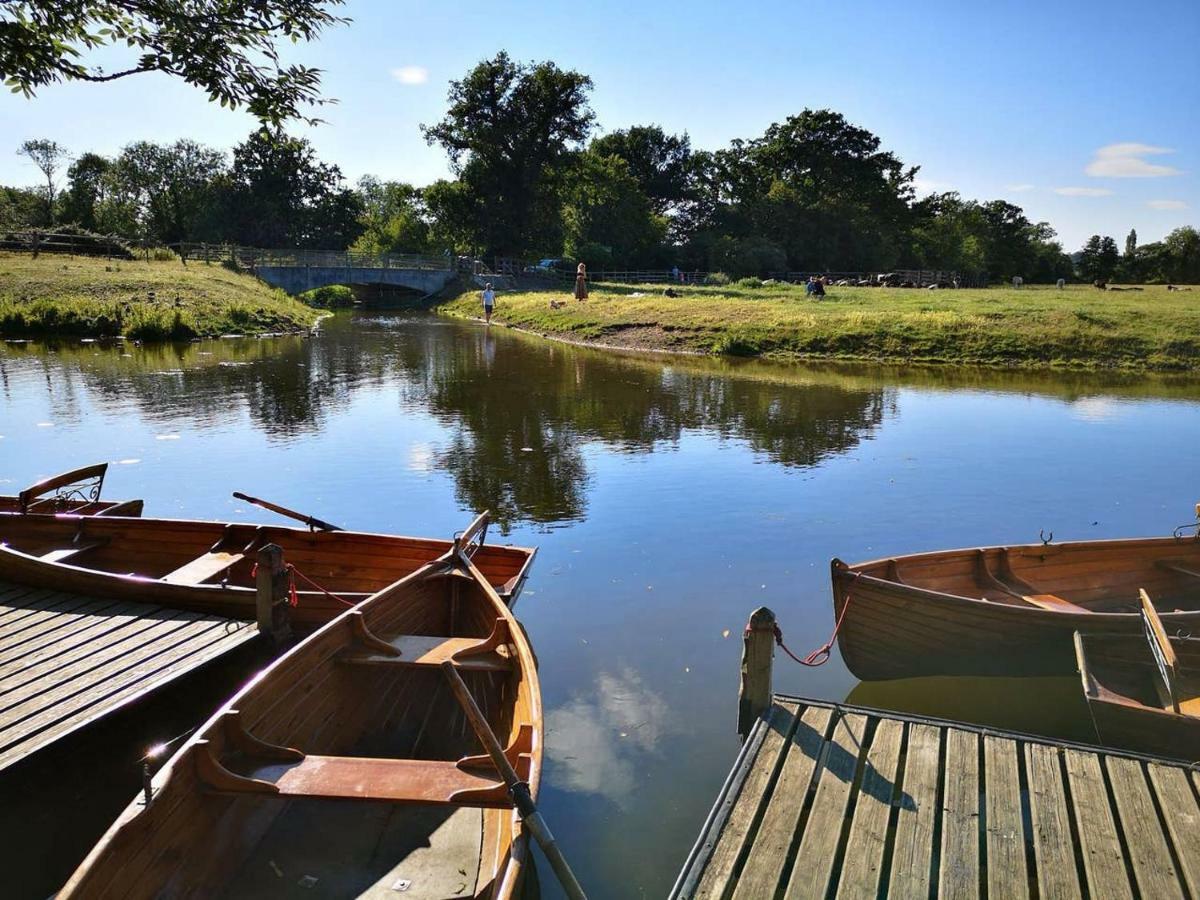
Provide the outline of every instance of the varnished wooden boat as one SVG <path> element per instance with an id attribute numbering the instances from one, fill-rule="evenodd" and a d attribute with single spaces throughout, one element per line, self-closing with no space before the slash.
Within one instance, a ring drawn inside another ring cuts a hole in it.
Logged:
<path id="1" fill-rule="evenodd" d="M 1148 589 L 1171 633 L 1180 628 L 1200 635 L 1200 540 L 1151 537 L 1140 539 L 962 549 L 888 558 L 850 565 L 835 559 L 831 565 L 835 614 L 841 621 L 837 638 L 843 659 L 857 678 L 871 680 L 931 675 L 1066 675 L 1074 672 L 1073 631 L 1137 635 L 1142 631 L 1137 605 L 1138 588 Z"/>
<path id="2" fill-rule="evenodd" d="M 535 553 L 534 549 L 481 543 L 487 524 L 486 513 L 455 541 L 344 531 L 314 531 L 302 528 L 183 520 L 65 516 L 0 516 L 0 580 L 47 589 L 141 602 L 250 620 L 256 619 L 256 563 L 259 550 L 271 543 L 282 548 L 284 563 L 294 567 L 295 605 L 290 611 L 290 621 L 304 626 L 325 623 L 346 608 L 448 552 L 456 544 L 468 550 L 476 566 L 507 602 L 512 602 L 522 586 Z"/>
<path id="3" fill-rule="evenodd" d="M 542 710 L 534 657 L 519 624 L 464 551 L 455 549 L 324 625 L 261 673 L 201 727 L 153 777 L 151 801 L 134 800 L 57 894 L 59 898 L 254 897 L 474 897 L 504 900 L 517 894 L 528 858 L 528 839 L 499 774 L 481 748 L 440 668 L 444 660 L 452 660 L 516 769 L 536 796 L 542 761 Z"/>
<path id="4" fill-rule="evenodd" d="M 1075 632 L 1075 644 L 1077 664 L 1097 737 L 1104 744 L 1160 756 L 1167 756 L 1192 761 L 1200 759 L 1200 637 L 1171 637 L 1144 593 L 1143 605 L 1148 608 L 1143 617 L 1144 635 L 1109 635 Z"/>
<path id="5" fill-rule="evenodd" d="M 67 472 L 39 481 L 15 495 L 0 495 L 0 514 L 51 514 L 70 513 L 78 515 L 140 516 L 143 509 L 143 500 L 105 501 L 100 499 L 107 468 L 107 462 Z"/>

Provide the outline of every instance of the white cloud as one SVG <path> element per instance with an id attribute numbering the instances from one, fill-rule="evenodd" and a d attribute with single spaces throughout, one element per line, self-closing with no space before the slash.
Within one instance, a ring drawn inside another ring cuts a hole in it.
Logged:
<path id="1" fill-rule="evenodd" d="M 1113 194 L 1112 190 L 1105 188 L 1081 187 L 1060 187 L 1054 189 L 1054 193 L 1064 196 L 1093 197 L 1107 196 Z"/>
<path id="2" fill-rule="evenodd" d="M 1098 148 L 1093 159 L 1084 170 L 1091 177 L 1129 178 L 1134 177 L 1162 177 L 1180 174 L 1180 170 L 1173 167 L 1148 162 L 1142 157 L 1175 153 L 1173 149 L 1133 142 L 1122 142 Z"/>
<path id="3" fill-rule="evenodd" d="M 420 66 L 414 66 L 410 65 L 392 69 L 391 74 L 394 80 L 405 85 L 419 85 L 428 82 L 429 73 L 427 68 Z"/>
<path id="4" fill-rule="evenodd" d="M 1032 184 L 1022 183 L 1020 184 L 1014 184 L 1006 186 L 1006 190 L 1010 192 L 1027 192 L 1033 190 L 1036 186 Z"/>
<path id="5" fill-rule="evenodd" d="M 1161 199 L 1157 200 L 1151 200 L 1147 202 L 1147 206 L 1154 209 L 1161 210 L 1182 210 L 1188 208 L 1187 204 L 1182 200 Z"/>

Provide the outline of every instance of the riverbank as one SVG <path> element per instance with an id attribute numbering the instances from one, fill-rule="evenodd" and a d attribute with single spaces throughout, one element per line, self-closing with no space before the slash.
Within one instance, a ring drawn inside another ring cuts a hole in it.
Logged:
<path id="1" fill-rule="evenodd" d="M 303 331 L 314 325 L 321 313 L 248 275 L 229 271 L 221 266 L 192 263 L 185 267 L 178 261 L 122 261 L 44 254 L 35 260 L 27 254 L 0 254 L 0 338 L 58 337 L 122 337 L 141 340 L 180 340 L 233 333 L 254 334 Z"/>
<path id="2" fill-rule="evenodd" d="M 807 298 L 802 287 L 783 284 L 753 287 L 741 283 L 723 286 L 673 286 L 676 297 L 663 296 L 664 286 L 595 285 L 587 302 L 575 302 L 566 288 L 499 294 L 494 321 L 550 337 L 609 347 L 801 359 L 811 358 L 1040 367 L 1200 370 L 1200 288 L 1178 292 L 1154 285 L 1140 290 L 1100 291 L 1089 286 L 1045 287 L 933 290 L 831 287 L 821 301 Z M 457 316 L 479 316 L 479 294 L 470 291 L 444 303 L 439 310 Z"/>

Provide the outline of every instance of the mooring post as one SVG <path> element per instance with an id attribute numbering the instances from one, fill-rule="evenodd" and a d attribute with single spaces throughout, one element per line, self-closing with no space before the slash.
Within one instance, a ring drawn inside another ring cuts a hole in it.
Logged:
<path id="1" fill-rule="evenodd" d="M 267 544 L 258 551 L 256 582 L 256 615 L 259 632 L 267 635 L 277 644 L 281 644 L 291 637 L 289 618 L 290 607 L 288 602 L 289 584 L 288 571 L 284 563 L 282 548 L 274 544 Z"/>
<path id="2" fill-rule="evenodd" d="M 738 734 L 744 739 L 748 736 L 756 721 L 770 706 L 772 694 L 772 670 L 776 622 L 775 614 L 768 608 L 760 607 L 751 614 L 744 633 L 740 677 L 738 725 Z"/>

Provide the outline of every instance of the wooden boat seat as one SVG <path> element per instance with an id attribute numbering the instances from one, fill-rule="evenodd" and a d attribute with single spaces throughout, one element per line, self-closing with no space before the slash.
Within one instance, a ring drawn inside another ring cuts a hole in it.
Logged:
<path id="1" fill-rule="evenodd" d="M 217 758 L 208 739 L 196 741 L 193 751 L 197 774 L 208 788 L 222 793 L 249 794 L 287 798 L 357 799 L 387 802 L 512 808 L 507 787 L 488 756 L 469 756 L 456 761 L 309 755 L 294 749 L 265 743 L 247 733 L 236 709 L 223 716 L 226 736 L 237 754 L 237 762 L 227 764 Z M 521 780 L 529 779 L 532 768 L 533 729 L 525 724 L 504 753 Z"/>
<path id="2" fill-rule="evenodd" d="M 426 635 L 400 635 L 389 641 L 382 639 L 370 631 L 360 611 L 351 616 L 359 647 L 340 656 L 340 662 L 357 665 L 428 666 L 437 667 L 449 659 L 459 668 L 481 671 L 509 671 L 514 663 L 507 650 L 511 639 L 506 619 L 498 618 L 488 638 L 445 637 Z"/>
<path id="3" fill-rule="evenodd" d="M 1054 611 L 1091 613 L 1089 609 L 1052 594 L 1023 594 L 1020 598 L 1040 608 Z"/>
<path id="4" fill-rule="evenodd" d="M 41 560 L 54 563 L 65 562 L 81 554 L 107 545 L 109 539 L 100 539 L 77 544 L 69 547 L 56 549 L 40 555 Z"/>
<path id="5" fill-rule="evenodd" d="M 172 584 L 191 585 L 200 584 L 222 573 L 244 558 L 244 553 L 231 553 L 220 551 L 210 551 L 162 577 L 161 581 Z"/>
<path id="6" fill-rule="evenodd" d="M 1093 611 L 1053 594 L 1041 592 L 1015 574 L 1010 564 L 1007 548 L 1001 548 L 999 555 L 999 573 L 994 575 L 988 568 L 985 552 L 981 549 L 976 552 L 975 569 L 975 577 L 978 584 L 986 589 L 997 591 L 1014 599 L 1039 608 L 1055 612 L 1088 613 Z M 990 602 L 1011 602 L 1002 598 Z"/>

